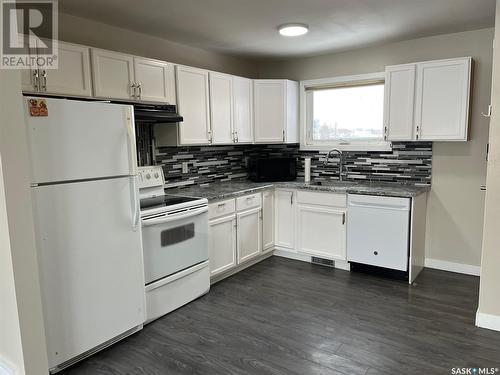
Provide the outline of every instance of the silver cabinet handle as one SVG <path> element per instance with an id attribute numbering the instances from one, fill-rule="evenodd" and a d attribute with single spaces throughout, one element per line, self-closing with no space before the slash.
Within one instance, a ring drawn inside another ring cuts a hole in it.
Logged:
<path id="1" fill-rule="evenodd" d="M 42 84 L 41 91 L 47 92 L 47 75 L 46 70 L 43 70 L 42 73 Z"/>
<path id="2" fill-rule="evenodd" d="M 486 185 L 481 185 L 480 188 L 481 191 L 486 191 L 487 189 Z"/>
<path id="3" fill-rule="evenodd" d="M 130 95 L 132 98 L 136 98 L 136 83 L 133 83 L 131 84 L 130 85 L 131 92 Z"/>
<path id="4" fill-rule="evenodd" d="M 416 139 L 418 140 L 420 136 L 420 126 L 416 126 Z"/>
<path id="5" fill-rule="evenodd" d="M 291 194 L 291 199 L 290 200 L 292 206 L 293 204 L 293 191 Z"/>
<path id="6" fill-rule="evenodd" d="M 344 211 L 342 214 L 342 225 L 345 225 L 346 219 L 346 214 Z"/>
<path id="7" fill-rule="evenodd" d="M 35 91 L 39 92 L 40 90 L 40 80 L 38 68 L 33 71 L 33 82 Z"/>
<path id="8" fill-rule="evenodd" d="M 141 99 L 142 97 L 142 84 L 140 83 L 137 84 L 138 92 L 138 99 Z"/>
<path id="9" fill-rule="evenodd" d="M 235 142 L 238 143 L 239 141 L 238 133 L 236 130 L 235 133 L 236 138 Z"/>
<path id="10" fill-rule="evenodd" d="M 211 130 L 207 130 L 208 139 L 209 143 L 212 143 L 212 138 L 213 140 L 212 136 L 212 132 Z"/>
<path id="11" fill-rule="evenodd" d="M 384 126 L 384 140 L 386 140 L 387 142 L 388 136 L 388 126 Z"/>
<path id="12" fill-rule="evenodd" d="M 490 105 L 492 104 L 488 105 L 488 111 L 486 113 L 482 112 L 481 114 L 483 117 L 490 118 L 492 114 L 492 105 Z"/>

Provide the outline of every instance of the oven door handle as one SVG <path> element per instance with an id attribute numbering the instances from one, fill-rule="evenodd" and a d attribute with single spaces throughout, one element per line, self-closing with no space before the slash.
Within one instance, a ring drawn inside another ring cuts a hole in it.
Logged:
<path id="1" fill-rule="evenodd" d="M 181 220 L 196 216 L 203 213 L 208 212 L 208 207 L 207 206 L 191 210 L 190 210 L 176 214 L 174 214 L 167 216 L 163 216 L 155 218 L 145 219 L 142 220 L 142 226 L 150 226 L 169 222 L 177 220 Z"/>

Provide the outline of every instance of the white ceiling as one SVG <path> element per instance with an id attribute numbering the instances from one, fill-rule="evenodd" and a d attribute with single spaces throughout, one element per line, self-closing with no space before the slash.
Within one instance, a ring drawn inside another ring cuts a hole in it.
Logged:
<path id="1" fill-rule="evenodd" d="M 62 12 L 84 17 L 105 23 L 210 50 L 242 56 L 265 57 L 308 55 L 352 49 L 383 43 L 439 34 L 494 26 L 495 0 L 140 0 L 63 0 L 59 2 Z M 277 31 L 278 25 L 291 22 L 307 23 L 310 27 L 309 33 L 302 37 L 286 38 L 279 35 Z"/>

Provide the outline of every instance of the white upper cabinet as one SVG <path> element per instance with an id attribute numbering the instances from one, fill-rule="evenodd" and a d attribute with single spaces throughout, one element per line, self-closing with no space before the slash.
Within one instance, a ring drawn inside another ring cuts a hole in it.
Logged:
<path id="1" fill-rule="evenodd" d="M 414 116 L 415 76 L 416 68 L 413 63 L 408 65 L 390 66 L 386 67 L 385 74 L 384 125 L 384 131 L 386 140 L 396 140 L 403 141 L 412 140 L 414 136 Z"/>
<path id="2" fill-rule="evenodd" d="M 254 134 L 256 143 L 298 143 L 299 139 L 298 122 L 298 83 L 286 80 L 254 80 Z"/>
<path id="3" fill-rule="evenodd" d="M 94 95 L 100 98 L 121 99 L 126 100 L 131 99 L 135 99 L 137 95 L 137 91 L 134 82 L 134 60 L 133 56 L 100 49 L 92 49 L 92 61 L 93 75 Z"/>
<path id="4" fill-rule="evenodd" d="M 205 70 L 183 66 L 176 66 L 176 77 L 177 99 L 178 112 L 184 118 L 183 122 L 179 124 L 179 143 L 183 145 L 210 144 L 212 140 L 211 131 L 209 97 L 209 73 Z"/>
<path id="5" fill-rule="evenodd" d="M 470 87 L 472 59 L 468 57 L 386 67 L 386 74 L 384 112 L 384 121 L 387 140 L 463 141 L 467 141 L 468 134 Z"/>
<path id="6" fill-rule="evenodd" d="M 233 81 L 230 75 L 219 73 L 211 72 L 209 73 L 210 83 L 210 107 L 212 130 L 212 144 L 231 144 L 235 138 L 233 128 Z"/>
<path id="7" fill-rule="evenodd" d="M 134 65 L 135 81 L 137 88 L 137 95 L 139 100 L 150 102 L 161 102 L 171 104 L 176 104 L 175 89 L 175 80 L 174 65 L 166 62 L 138 57 L 134 57 Z"/>
<path id="8" fill-rule="evenodd" d="M 470 91 L 471 58 L 463 58 L 428 62 L 417 64 L 417 76 L 415 114 L 416 134 L 417 139 L 428 140 L 466 141 L 468 136 L 469 95 Z"/>
<path id="9" fill-rule="evenodd" d="M 235 143 L 253 143 L 253 80 L 246 78 L 233 76 L 233 123 L 234 139 Z"/>
<path id="10" fill-rule="evenodd" d="M 40 93 L 58 95 L 82 97 L 92 97 L 92 91 L 90 65 L 90 48 L 63 42 L 58 42 L 58 69 L 50 69 L 36 68 L 22 71 L 22 86 L 24 92 L 33 93 Z"/>
<path id="11" fill-rule="evenodd" d="M 92 49 L 92 61 L 94 92 L 95 97 L 103 98 L 175 104 L 176 100 L 175 93 L 175 77 L 173 64 L 161 61 L 139 57 L 98 49 Z"/>

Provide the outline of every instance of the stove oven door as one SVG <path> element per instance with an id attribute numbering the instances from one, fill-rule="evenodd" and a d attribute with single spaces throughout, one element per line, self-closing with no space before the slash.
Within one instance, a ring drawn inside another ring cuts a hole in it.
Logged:
<path id="1" fill-rule="evenodd" d="M 208 260 L 208 209 L 206 206 L 187 209 L 142 218 L 142 231 L 144 256 L 145 276 L 146 285 Z"/>

